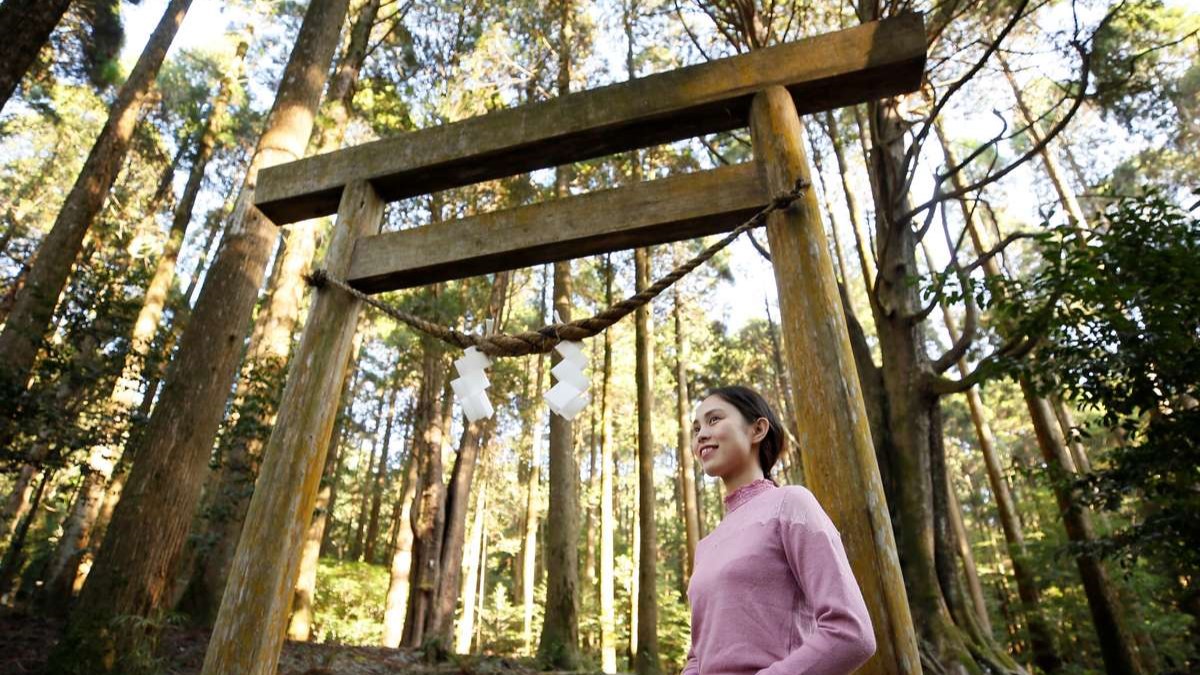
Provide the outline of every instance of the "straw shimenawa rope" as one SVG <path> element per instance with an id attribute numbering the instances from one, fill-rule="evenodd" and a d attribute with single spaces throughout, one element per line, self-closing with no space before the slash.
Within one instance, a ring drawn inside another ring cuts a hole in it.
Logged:
<path id="1" fill-rule="evenodd" d="M 710 259 L 746 231 L 766 224 L 767 216 L 772 212 L 789 208 L 810 184 L 802 180 L 797 182 L 794 189 L 773 199 L 769 205 L 733 230 L 729 234 L 642 291 L 616 303 L 594 316 L 565 323 L 547 325 L 539 329 L 515 334 L 497 333 L 482 335 L 469 334 L 431 322 L 420 317 L 380 301 L 319 269 L 306 276 L 306 281 L 315 288 L 335 287 L 379 310 L 388 316 L 430 336 L 462 349 L 473 346 L 490 357 L 521 356 L 548 352 L 563 340 L 576 341 L 595 336 L 638 308 L 648 303 L 681 278 Z"/>

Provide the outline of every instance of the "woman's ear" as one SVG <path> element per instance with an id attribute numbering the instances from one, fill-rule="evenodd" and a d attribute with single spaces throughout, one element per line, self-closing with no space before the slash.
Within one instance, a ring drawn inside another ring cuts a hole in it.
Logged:
<path id="1" fill-rule="evenodd" d="M 767 434 L 770 428 L 770 424 L 766 417 L 758 417 L 752 425 L 752 430 L 751 441 L 755 443 L 761 442 Z"/>

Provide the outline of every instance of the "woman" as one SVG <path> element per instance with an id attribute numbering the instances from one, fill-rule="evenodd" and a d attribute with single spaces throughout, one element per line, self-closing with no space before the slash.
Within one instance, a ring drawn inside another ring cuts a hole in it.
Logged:
<path id="1" fill-rule="evenodd" d="M 785 446 L 780 422 L 760 394 L 746 387 L 732 386 L 712 389 L 697 407 L 693 424 L 692 450 L 707 475 L 721 478 L 726 490 L 724 519 L 697 547 L 688 593 L 692 611 L 692 643 L 683 675 L 717 674 L 810 675 L 845 675 L 861 665 L 875 652 L 875 641 L 866 606 L 848 563 L 838 532 L 809 490 L 798 486 L 777 487 L 767 476 Z"/>

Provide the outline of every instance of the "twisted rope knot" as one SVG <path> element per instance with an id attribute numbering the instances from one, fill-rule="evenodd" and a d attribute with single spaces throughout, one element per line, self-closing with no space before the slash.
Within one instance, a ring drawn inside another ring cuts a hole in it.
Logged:
<path id="1" fill-rule="evenodd" d="M 797 180 L 792 190 L 771 199 L 768 205 L 724 237 L 640 292 L 616 303 L 593 316 L 566 323 L 556 323 L 516 334 L 496 333 L 485 335 L 469 334 L 434 323 L 396 307 L 386 304 L 331 275 L 324 269 L 317 269 L 303 276 L 309 285 L 318 289 L 334 286 L 390 317 L 434 338 L 461 349 L 473 346 L 491 358 L 547 353 L 562 341 L 578 341 L 595 336 L 632 312 L 647 304 L 680 279 L 708 260 L 746 231 L 765 224 L 768 215 L 772 212 L 789 208 L 811 184 L 802 178 Z"/>

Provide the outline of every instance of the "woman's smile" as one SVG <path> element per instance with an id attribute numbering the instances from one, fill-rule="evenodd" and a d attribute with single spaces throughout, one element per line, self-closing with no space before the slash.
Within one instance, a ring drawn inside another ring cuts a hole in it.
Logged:
<path id="1" fill-rule="evenodd" d="M 697 453 L 702 462 L 703 461 L 711 457 L 716 450 L 718 446 L 712 443 L 707 443 L 699 446 Z"/>

